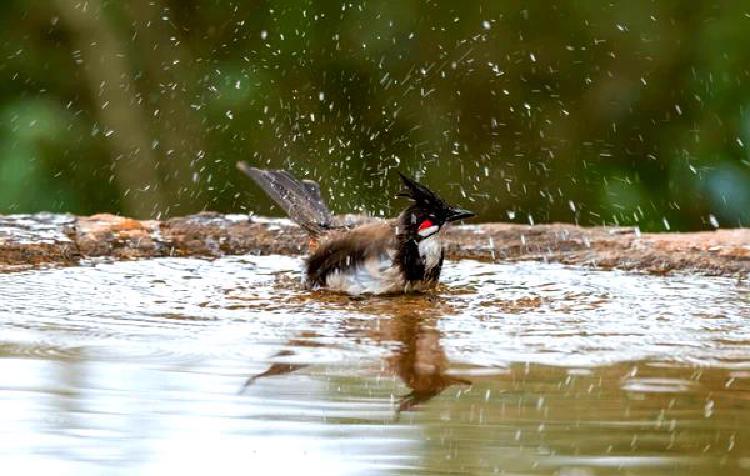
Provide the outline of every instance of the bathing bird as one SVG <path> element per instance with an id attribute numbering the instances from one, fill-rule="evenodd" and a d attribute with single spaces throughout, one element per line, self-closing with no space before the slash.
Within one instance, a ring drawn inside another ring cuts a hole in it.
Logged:
<path id="1" fill-rule="evenodd" d="M 319 185 L 315 181 L 297 179 L 289 172 L 282 170 L 264 170 L 250 166 L 244 162 L 237 162 L 238 169 L 254 180 L 287 215 L 307 232 L 311 240 L 311 252 L 305 263 L 305 286 L 309 289 L 322 289 L 354 295 L 371 294 L 396 294 L 427 291 L 434 288 L 439 280 L 445 253 L 441 234 L 448 223 L 474 216 L 472 212 L 449 204 L 425 186 L 399 172 L 405 190 L 400 195 L 413 201 L 396 218 L 350 227 L 337 225 L 331 212 L 323 201 Z"/>

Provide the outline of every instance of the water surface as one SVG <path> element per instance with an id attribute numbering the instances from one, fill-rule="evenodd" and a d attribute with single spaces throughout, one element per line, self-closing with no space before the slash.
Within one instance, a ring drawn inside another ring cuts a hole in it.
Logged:
<path id="1" fill-rule="evenodd" d="M 244 256 L 214 260 L 158 259 L 0 275 L 0 461 L 30 470 L 48 470 L 56 474 L 162 474 L 179 470 L 261 474 L 500 474 L 527 475 L 684 474 L 748 474 L 750 466 L 750 286 L 732 279 L 683 276 L 659 277 L 531 263 L 490 264 L 467 261 L 447 263 L 444 286 L 434 295 L 358 299 L 301 290 L 298 258 Z"/>

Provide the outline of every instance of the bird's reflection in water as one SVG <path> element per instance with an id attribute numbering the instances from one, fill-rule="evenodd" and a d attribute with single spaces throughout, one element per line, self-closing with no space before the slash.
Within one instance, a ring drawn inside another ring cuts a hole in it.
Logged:
<path id="1" fill-rule="evenodd" d="M 340 296 L 314 293 L 311 298 L 324 300 L 327 308 L 343 311 L 342 316 L 346 316 L 346 311 L 355 311 L 356 318 L 342 317 L 341 336 L 356 343 L 364 341 L 389 348 L 397 347 L 383 358 L 383 373 L 398 376 L 411 391 L 400 397 L 395 410 L 395 418 L 399 417 L 400 413 L 427 402 L 449 387 L 456 385 L 472 385 L 470 380 L 448 375 L 448 360 L 441 344 L 442 333 L 437 327 L 437 317 L 452 313 L 452 308 L 433 295 L 417 295 L 386 298 L 356 299 Z M 294 356 L 296 347 L 323 347 L 329 345 L 322 342 L 314 332 L 305 332 L 288 341 L 286 345 L 287 349 L 277 353 L 273 358 L 288 358 Z M 285 375 L 301 369 L 311 364 L 278 362 L 271 364 L 264 372 L 248 377 L 242 391 L 262 378 Z M 362 320 L 362 314 L 377 315 L 376 319 Z"/>

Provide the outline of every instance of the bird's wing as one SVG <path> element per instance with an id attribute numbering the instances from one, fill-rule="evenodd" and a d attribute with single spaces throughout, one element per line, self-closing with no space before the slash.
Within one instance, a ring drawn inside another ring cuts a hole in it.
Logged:
<path id="1" fill-rule="evenodd" d="M 336 271 L 345 272 L 350 269 L 362 266 L 370 259 L 390 259 L 390 252 L 395 246 L 395 238 L 394 221 L 384 221 L 379 223 L 365 224 L 351 230 L 332 233 L 316 250 L 307 260 L 307 278 L 310 285 L 325 286 L 327 275 Z"/>
<path id="2" fill-rule="evenodd" d="M 300 181 L 286 171 L 280 170 L 265 170 L 252 167 L 244 162 L 237 162 L 238 169 L 250 177 L 287 213 L 290 218 L 301 226 L 313 236 L 319 235 L 332 227 L 333 218 L 331 212 L 322 200 L 319 184 L 309 180 Z"/>

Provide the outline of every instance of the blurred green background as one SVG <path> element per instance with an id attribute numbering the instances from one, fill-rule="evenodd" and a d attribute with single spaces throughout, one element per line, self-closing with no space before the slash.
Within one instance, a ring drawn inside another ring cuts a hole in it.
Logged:
<path id="1" fill-rule="evenodd" d="M 165 217 L 207 210 L 280 214 L 250 181 L 237 173 L 233 164 L 240 159 L 264 167 L 286 168 L 319 181 L 337 212 L 361 211 L 392 216 L 402 207 L 395 170 L 411 173 L 452 200 L 478 212 L 482 221 L 638 225 L 645 230 L 688 230 L 743 226 L 750 224 L 750 86 L 750 6 L 742 2 L 631 1 L 433 2 L 423 0 L 290 2 L 198 0 L 107 1 L 102 0 L 5 0 L 0 15 L 2 38 L 0 76 L 0 214 L 47 210 L 85 214 L 108 211 L 141 217 Z"/>

